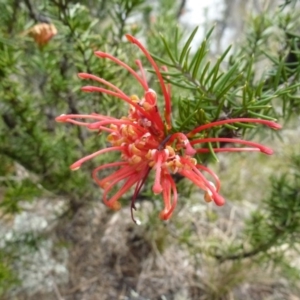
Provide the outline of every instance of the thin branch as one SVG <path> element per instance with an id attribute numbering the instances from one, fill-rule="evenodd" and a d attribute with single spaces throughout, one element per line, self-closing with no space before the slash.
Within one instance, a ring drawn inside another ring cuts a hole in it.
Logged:
<path id="1" fill-rule="evenodd" d="M 37 23 L 51 23 L 50 19 L 43 15 L 35 11 L 32 4 L 30 0 L 24 0 L 24 2 L 26 6 L 27 7 L 29 12 L 29 16 Z"/>
<path id="2" fill-rule="evenodd" d="M 177 15 L 177 20 L 183 13 L 185 8 L 186 2 L 186 0 L 181 0 L 181 1 L 178 11 L 176 15 Z"/>

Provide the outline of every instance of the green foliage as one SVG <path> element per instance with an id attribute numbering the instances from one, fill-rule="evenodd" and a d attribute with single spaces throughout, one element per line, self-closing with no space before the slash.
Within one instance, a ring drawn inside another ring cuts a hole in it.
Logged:
<path id="1" fill-rule="evenodd" d="M 299 252 L 300 212 L 300 157 L 297 155 L 292 158 L 290 164 L 290 170 L 289 174 L 284 174 L 271 178 L 272 188 L 268 197 L 262 200 L 257 210 L 253 211 L 250 218 L 245 221 L 245 225 L 244 234 L 241 241 L 235 240 L 229 249 L 222 248 L 223 254 L 213 254 L 221 262 L 233 260 L 240 260 L 253 257 L 262 261 L 266 260 L 268 264 L 272 263 L 281 267 L 283 272 L 294 278 L 299 279 L 299 274 L 296 268 L 286 261 L 285 254 L 287 250 L 292 251 L 297 256 Z"/>
<path id="2" fill-rule="evenodd" d="M 191 55 L 191 44 L 198 28 L 193 31 L 180 50 L 178 49 L 180 32 L 177 27 L 174 42 L 168 42 L 165 37 L 161 36 L 162 43 L 170 60 L 163 59 L 153 54 L 156 59 L 175 71 L 163 72 L 165 79 L 173 85 L 189 91 L 189 95 L 179 99 L 177 104 L 179 108 L 179 115 L 176 121 L 177 130 L 188 131 L 200 124 L 222 118 L 245 117 L 255 117 L 270 120 L 280 117 L 272 108 L 272 101 L 278 97 L 282 99 L 282 117 L 295 112 L 295 100 L 299 88 L 298 77 L 299 68 L 298 60 L 297 41 L 295 35 L 291 34 L 292 42 L 286 41 L 290 47 L 288 55 L 283 56 L 279 53 L 280 61 L 264 51 L 262 41 L 271 37 L 267 35 L 262 35 L 261 31 L 267 31 L 267 26 L 271 27 L 274 24 L 266 24 L 264 28 L 258 27 L 254 36 L 253 32 L 249 44 L 258 44 L 251 50 L 247 47 L 229 56 L 231 45 L 226 49 L 214 63 L 208 58 L 209 48 L 209 38 L 213 32 L 213 28 L 208 32 L 205 38 L 195 53 Z M 273 66 L 266 79 L 257 80 L 256 63 L 263 53 L 271 61 Z M 235 129 L 253 127 L 248 125 L 236 124 Z M 254 21 L 254 29 L 257 23 L 261 24 L 258 19 Z M 291 15 L 289 22 L 294 21 Z"/>
<path id="3" fill-rule="evenodd" d="M 277 177 L 271 178 L 272 188 L 270 196 L 262 202 L 262 206 L 261 211 L 257 211 L 253 213 L 252 217 L 248 222 L 245 234 L 246 233 L 250 238 L 249 242 L 253 248 L 260 248 L 260 247 L 269 249 L 273 246 L 279 246 L 287 243 L 291 248 L 295 242 L 299 240 L 300 224 L 300 195 L 299 191 L 300 183 L 300 156 L 295 156 L 290 163 L 290 174 L 284 174 Z"/>
<path id="4" fill-rule="evenodd" d="M 4 214 L 14 214 L 22 211 L 22 207 L 20 207 L 20 202 L 25 201 L 32 200 L 33 196 L 38 197 L 42 195 L 42 192 L 39 187 L 35 184 L 29 179 L 25 179 L 21 181 L 16 181 L 8 182 L 6 190 L 3 198 L 0 204 L 0 207 Z"/>
<path id="5" fill-rule="evenodd" d="M 0 251 L 0 296 L 3 296 L 7 290 L 19 283 L 19 281 L 16 275 L 11 269 L 11 265 L 12 261 L 8 260 L 7 257 L 7 253 L 2 253 L 2 251 Z"/>

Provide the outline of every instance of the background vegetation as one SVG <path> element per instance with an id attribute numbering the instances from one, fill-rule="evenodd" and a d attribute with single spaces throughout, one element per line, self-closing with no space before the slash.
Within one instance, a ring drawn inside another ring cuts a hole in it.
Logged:
<path id="1" fill-rule="evenodd" d="M 0 184 L 0 296 L 9 299 L 299 299 L 300 166 L 299 147 L 300 72 L 299 29 L 299 6 L 297 1 L 282 1 L 268 6 L 266 1 L 259 1 L 261 10 L 251 10 L 234 46 L 222 49 L 218 43 L 223 24 L 205 24 L 206 33 L 198 45 L 195 38 L 196 32 L 180 22 L 185 12 L 185 1 L 115 0 L 111 1 L 27 0 L 0 0 Z M 80 171 L 71 173 L 68 166 L 81 157 L 107 145 L 105 136 L 86 131 L 82 128 L 57 124 L 54 118 L 63 113 L 85 113 L 98 112 L 121 117 L 128 108 L 118 100 L 105 95 L 80 92 L 82 82 L 77 76 L 77 72 L 89 72 L 110 81 L 130 95 L 139 93 L 136 83 L 126 71 L 109 61 L 95 57 L 92 52 L 96 50 L 106 51 L 134 67 L 134 59 L 140 58 L 149 69 L 149 83 L 159 93 L 156 79 L 143 56 L 124 37 L 125 32 L 134 35 L 144 43 L 159 63 L 167 65 L 169 70 L 164 76 L 172 85 L 172 99 L 177 128 L 187 130 L 207 121 L 244 116 L 278 120 L 285 129 L 276 133 L 266 128 L 242 125 L 237 128 L 227 127 L 213 134 L 225 136 L 239 135 L 272 146 L 276 153 L 268 158 L 259 153 L 219 155 L 217 164 L 214 153 L 197 157 L 215 170 L 222 180 L 222 191 L 228 202 L 222 209 L 204 203 L 202 194 L 185 180 L 179 180 L 180 202 L 172 219 L 167 224 L 157 219 L 162 200 L 153 196 L 147 186 L 142 193 L 137 214 L 143 225 L 137 226 L 131 221 L 127 200 L 119 212 L 108 211 L 101 202 L 101 192 L 90 179 L 90 170 L 106 160 L 105 156 L 89 163 Z M 38 45 L 32 35 L 32 27 L 40 23 L 53 24 L 58 32 L 46 45 Z"/>

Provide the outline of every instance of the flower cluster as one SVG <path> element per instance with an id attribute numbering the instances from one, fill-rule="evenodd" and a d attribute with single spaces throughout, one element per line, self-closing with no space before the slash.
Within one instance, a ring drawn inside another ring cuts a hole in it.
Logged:
<path id="1" fill-rule="evenodd" d="M 80 168 L 83 163 L 101 154 L 116 151 L 120 152 L 120 161 L 108 163 L 100 166 L 93 170 L 92 175 L 95 181 L 103 190 L 103 202 L 112 209 L 119 209 L 120 205 L 118 201 L 130 188 L 134 187 L 131 205 L 131 213 L 135 206 L 135 201 L 150 172 L 154 172 L 154 182 L 152 188 L 154 194 L 162 194 L 164 202 L 164 207 L 160 214 L 161 219 L 165 220 L 169 219 L 175 209 L 178 197 L 176 185 L 172 175 L 179 174 L 188 179 L 204 191 L 204 199 L 208 202 L 212 201 L 219 206 L 224 205 L 224 198 L 219 194 L 220 182 L 216 174 L 204 165 L 199 164 L 194 157 L 196 153 L 204 153 L 212 150 L 200 145 L 227 143 L 237 143 L 247 147 L 235 147 L 213 148 L 214 152 L 258 151 L 268 154 L 272 154 L 272 150 L 257 143 L 234 138 L 214 137 L 209 137 L 209 132 L 213 127 L 242 122 L 263 124 L 277 130 L 281 126 L 274 122 L 260 119 L 242 118 L 219 120 L 199 126 L 188 133 L 172 131 L 171 108 L 171 88 L 169 84 L 165 84 L 159 68 L 144 46 L 135 38 L 130 35 L 126 35 L 128 40 L 139 47 L 154 69 L 162 90 L 164 101 L 164 115 L 159 110 L 157 104 L 157 94 L 148 85 L 141 61 L 135 61 L 140 72 L 137 72 L 120 60 L 107 53 L 96 51 L 95 56 L 108 59 L 125 68 L 137 81 L 142 86 L 144 93 L 142 97 L 126 95 L 122 90 L 104 79 L 87 73 L 80 73 L 79 77 L 83 79 L 91 79 L 101 84 L 101 86 L 86 86 L 81 89 L 87 92 L 100 92 L 116 97 L 128 103 L 129 107 L 128 115 L 119 119 L 109 116 L 92 113 L 88 115 L 61 115 L 55 119 L 59 122 L 67 122 L 108 133 L 107 139 L 112 146 L 102 149 L 75 162 L 70 168 L 74 170 Z M 108 168 L 118 168 L 109 175 L 103 178 L 99 178 L 99 171 Z M 114 195 L 109 196 L 110 192 L 118 183 L 123 183 Z M 204 174 L 208 175 L 212 180 L 208 180 Z M 163 66 L 161 70 L 167 70 Z"/>
<path id="2" fill-rule="evenodd" d="M 22 35 L 27 35 L 27 34 L 33 38 L 36 43 L 40 46 L 43 46 L 47 44 L 52 38 L 54 36 L 57 34 L 57 30 L 55 26 L 53 24 L 43 23 L 39 23 L 30 28 L 24 32 L 23 33 Z"/>

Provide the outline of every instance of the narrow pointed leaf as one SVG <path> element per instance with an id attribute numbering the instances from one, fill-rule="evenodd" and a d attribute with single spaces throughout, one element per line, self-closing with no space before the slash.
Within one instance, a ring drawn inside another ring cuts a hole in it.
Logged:
<path id="1" fill-rule="evenodd" d="M 175 58 L 170 50 L 170 49 L 167 42 L 166 41 L 163 35 L 161 33 L 160 35 L 161 39 L 163 42 L 165 48 L 167 52 L 169 57 L 174 64 L 178 63 L 177 62 Z"/>
<path id="2" fill-rule="evenodd" d="M 194 37 L 196 34 L 198 30 L 198 27 L 196 27 L 191 34 L 188 39 L 184 46 L 179 59 L 179 63 L 180 61 L 181 65 L 185 57 L 189 47 L 190 47 L 192 40 L 193 42 Z"/>

